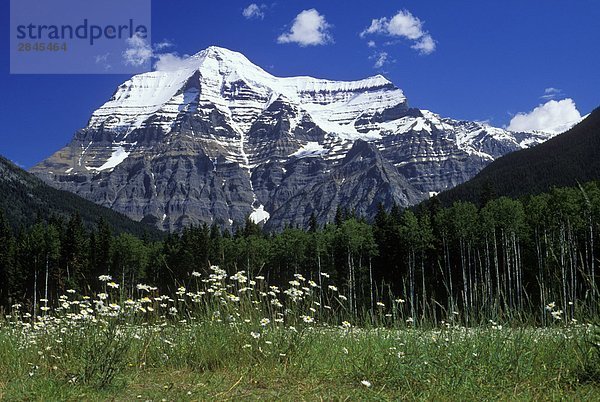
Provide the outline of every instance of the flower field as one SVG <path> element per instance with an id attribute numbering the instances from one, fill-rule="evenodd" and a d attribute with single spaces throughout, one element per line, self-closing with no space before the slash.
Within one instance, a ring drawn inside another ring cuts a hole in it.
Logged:
<path id="1" fill-rule="evenodd" d="M 439 324 L 430 324 L 410 315 L 402 298 L 396 298 L 391 306 L 378 301 L 373 310 L 358 317 L 349 309 L 349 301 L 322 273 L 316 282 L 297 274 L 284 287 L 270 286 L 262 276 L 250 277 L 243 271 L 231 275 L 214 265 L 207 276 L 193 271 L 187 288 L 180 287 L 174 295 L 162 295 L 156 287 L 140 283 L 134 289 L 126 291 L 108 275 L 102 275 L 103 291 L 88 297 L 69 289 L 53 307 L 44 299 L 40 300 L 39 313 L 34 317 L 18 305 L 0 323 L 0 397 L 9 400 L 191 400 L 268 399 L 276 400 L 321 399 L 385 400 L 392 399 L 600 399 L 600 357 L 596 327 L 590 323 L 561 320 L 561 309 L 553 302 L 546 307 L 551 323 L 543 328 L 505 322 L 483 322 L 469 329 L 460 325 L 460 312 L 453 311 Z"/>

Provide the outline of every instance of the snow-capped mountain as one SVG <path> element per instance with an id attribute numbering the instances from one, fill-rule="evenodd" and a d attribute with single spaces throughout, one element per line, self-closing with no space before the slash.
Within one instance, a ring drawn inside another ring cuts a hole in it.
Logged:
<path id="1" fill-rule="evenodd" d="M 252 63 L 243 54 L 216 47 L 209 47 L 188 59 L 181 68 L 173 71 L 157 71 L 136 75 L 118 87 L 111 99 L 93 113 L 87 126 L 76 133 L 70 144 L 33 168 L 33 172 L 54 186 L 74 192 L 99 204 L 113 208 L 135 219 L 154 222 L 162 229 L 177 230 L 188 224 L 215 223 L 225 226 L 243 223 L 247 217 L 277 228 L 285 223 L 304 225 L 313 212 L 321 222 L 332 219 L 338 206 L 354 209 L 360 214 L 373 215 L 378 203 L 408 205 L 469 179 L 497 157 L 545 141 L 551 135 L 543 133 L 515 133 L 481 123 L 443 118 L 429 111 L 410 108 L 402 90 L 380 75 L 356 81 L 335 81 L 305 77 L 275 77 Z"/>

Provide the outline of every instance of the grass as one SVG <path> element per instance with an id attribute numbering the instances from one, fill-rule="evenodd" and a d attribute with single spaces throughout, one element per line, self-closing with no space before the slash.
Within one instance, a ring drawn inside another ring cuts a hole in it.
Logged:
<path id="1" fill-rule="evenodd" d="M 0 395 L 7 400 L 131 400 L 140 398 L 144 400 L 266 399 L 279 400 L 317 399 L 444 399 L 477 400 L 504 399 L 600 399 L 600 383 L 585 376 L 585 360 L 595 358 L 585 348 L 586 330 L 582 328 L 538 329 L 447 328 L 438 330 L 343 329 L 312 327 L 301 334 L 291 334 L 286 329 L 266 331 L 257 340 L 222 323 L 208 324 L 178 324 L 160 329 L 152 328 L 135 337 L 120 336 L 117 347 L 99 344 L 100 361 L 116 373 L 109 383 L 96 382 L 96 378 L 72 380 L 79 373 L 85 373 L 92 353 L 80 344 L 70 343 L 56 351 L 47 348 L 53 342 L 50 335 L 38 337 L 34 345 L 21 349 L 15 335 L 2 331 L 0 345 Z M 113 360 L 110 351 L 127 349 L 118 362 Z M 87 329 L 84 336 L 93 339 L 101 338 L 96 329 Z M 53 358 L 54 353 L 61 353 L 62 359 Z M 138 332 L 139 328 L 131 327 L 127 331 Z"/>
<path id="2" fill-rule="evenodd" d="M 71 293 L 62 297 L 60 305 L 36 319 L 17 310 L 0 322 L 0 399 L 19 400 L 279 400 L 600 400 L 600 338 L 592 325 L 561 323 L 547 328 L 512 327 L 491 322 L 471 329 L 448 323 L 437 327 L 417 328 L 406 324 L 406 320 L 387 327 L 354 325 L 344 320 L 343 307 L 327 309 L 327 316 L 316 308 L 314 286 L 302 286 L 302 277 L 290 284 L 293 291 L 276 290 L 250 280 L 242 275 L 229 277 L 215 270 L 216 275 L 202 283 L 193 291 L 182 289 L 172 298 L 158 295 L 156 290 L 142 285 L 135 299 L 125 300 L 117 287 L 91 298 Z M 325 299 L 333 306 L 337 296 L 330 295 Z"/>

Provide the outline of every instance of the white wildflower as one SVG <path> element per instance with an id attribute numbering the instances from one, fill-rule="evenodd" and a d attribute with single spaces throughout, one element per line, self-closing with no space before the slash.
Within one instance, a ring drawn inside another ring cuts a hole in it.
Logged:
<path id="1" fill-rule="evenodd" d="M 314 318 L 306 315 L 302 315 L 301 317 L 305 323 L 312 323 L 314 322 Z"/>

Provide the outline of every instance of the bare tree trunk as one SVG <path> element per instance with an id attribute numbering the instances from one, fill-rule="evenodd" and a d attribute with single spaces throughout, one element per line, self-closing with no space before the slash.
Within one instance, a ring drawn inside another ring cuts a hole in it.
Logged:
<path id="1" fill-rule="evenodd" d="M 520 248 L 518 243 L 518 239 L 514 231 L 511 233 L 512 239 L 512 244 L 514 256 L 514 263 L 516 279 L 516 299 L 517 305 L 520 311 L 522 311 L 523 305 L 522 294 L 523 296 L 522 273 L 520 257 Z"/>
<path id="2" fill-rule="evenodd" d="M 371 316 L 373 320 L 374 312 L 374 303 L 375 303 L 374 299 L 373 280 L 371 257 L 369 255 L 369 270 L 370 290 L 370 295 L 371 309 L 370 307 L 371 315 Z"/>
<path id="3" fill-rule="evenodd" d="M 539 229 L 536 227 L 534 231 L 534 237 L 535 241 L 536 253 L 538 268 L 538 272 L 537 276 L 540 295 L 540 308 L 541 313 L 542 325 L 546 325 L 546 319 L 545 308 L 546 304 L 545 295 L 545 282 L 543 266 L 543 258 L 542 254 L 540 238 L 539 233 Z"/>
<path id="4" fill-rule="evenodd" d="M 453 286 L 452 271 L 451 267 L 448 243 L 445 234 L 442 238 L 444 253 L 444 264 L 446 268 L 448 274 L 449 292 L 449 301 L 450 303 L 449 310 L 454 310 L 454 299 Z"/>
<path id="5" fill-rule="evenodd" d="M 464 315 L 466 320 L 467 326 L 468 324 L 470 311 L 469 307 L 468 294 L 469 296 L 468 289 L 468 282 L 466 269 L 465 254 L 465 249 L 464 240 L 460 239 L 461 268 L 462 273 L 463 285 L 463 303 Z"/>
<path id="6" fill-rule="evenodd" d="M 497 242 L 497 238 L 495 228 L 493 232 L 494 252 L 494 262 L 496 274 L 496 281 L 497 293 L 496 298 L 498 305 L 496 308 L 498 309 L 500 304 L 500 300 L 502 295 L 501 288 L 501 281 L 499 269 L 498 253 Z"/>
<path id="7" fill-rule="evenodd" d="M 422 289 L 422 314 L 423 322 L 425 319 L 426 306 L 427 294 L 425 280 L 424 255 L 423 251 L 422 253 L 421 251 L 421 267 Z"/>
<path id="8" fill-rule="evenodd" d="M 44 291 L 45 307 L 47 308 L 48 304 L 48 292 L 49 272 L 49 258 L 47 254 L 46 256 L 45 275 L 45 287 Z M 47 313 L 47 309 L 46 309 L 45 310 L 45 314 Z"/>
<path id="9" fill-rule="evenodd" d="M 598 292 L 597 294 L 596 279 L 595 266 L 594 243 L 594 234 L 592 217 L 590 212 L 589 221 L 590 248 L 590 270 L 592 293 L 592 299 L 591 303 L 592 309 L 592 314 L 596 317 L 598 304 L 597 302 Z"/>
<path id="10" fill-rule="evenodd" d="M 37 320 L 37 287 L 38 275 L 37 262 L 37 258 L 35 264 L 34 277 L 33 298 L 33 316 L 34 320 Z"/>
<path id="11" fill-rule="evenodd" d="M 491 268 L 489 246 L 489 241 L 487 233 L 485 239 L 485 276 L 484 285 L 486 290 L 486 294 L 488 302 L 488 309 L 493 305 L 493 284 L 491 276 Z"/>
<path id="12" fill-rule="evenodd" d="M 562 224 L 560 230 L 560 263 L 561 269 L 562 295 L 562 299 L 563 308 L 566 308 L 567 304 L 567 274 L 565 264 L 566 264 L 565 259 L 565 231 L 564 224 Z"/>
<path id="13" fill-rule="evenodd" d="M 471 243 L 469 240 L 467 243 L 467 265 L 466 265 L 468 277 L 469 284 L 468 289 L 469 287 L 469 310 L 472 316 L 475 313 L 473 291 L 474 286 L 473 283 L 472 250 Z"/>
<path id="14" fill-rule="evenodd" d="M 321 261 L 320 252 L 318 249 L 318 245 L 317 247 L 317 256 L 318 272 L 319 292 L 319 298 L 320 308 L 319 306 L 320 311 L 322 311 L 323 301 L 323 295 L 322 278 Z"/>
<path id="15" fill-rule="evenodd" d="M 410 294 L 411 312 L 411 316 L 414 320 L 415 311 L 414 306 L 415 301 L 414 298 L 414 262 L 412 256 L 412 249 L 409 255 L 409 280 Z"/>

